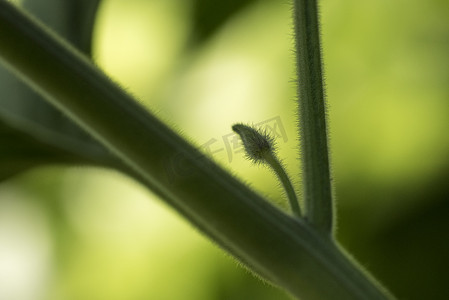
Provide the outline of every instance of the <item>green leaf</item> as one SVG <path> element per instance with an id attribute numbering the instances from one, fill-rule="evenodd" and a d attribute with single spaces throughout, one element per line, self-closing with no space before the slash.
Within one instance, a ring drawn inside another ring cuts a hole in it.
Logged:
<path id="1" fill-rule="evenodd" d="M 224 1 L 202 0 L 193 0 L 193 23 L 194 37 L 197 42 L 203 42 L 209 38 L 234 15 L 257 1 L 258 0 L 228 0 Z"/>
<path id="2" fill-rule="evenodd" d="M 37 94 L 3 67 L 0 67 L 0 131 L 0 181 L 35 166 L 51 163 L 68 164 L 106 164 L 113 159 L 108 151 L 77 125 L 45 101 Z M 23 8 L 27 10 L 56 31 L 83 52 L 90 55 L 93 23 L 99 0 L 68 0 L 64 1 L 50 0 L 28 0 L 23 2 Z"/>

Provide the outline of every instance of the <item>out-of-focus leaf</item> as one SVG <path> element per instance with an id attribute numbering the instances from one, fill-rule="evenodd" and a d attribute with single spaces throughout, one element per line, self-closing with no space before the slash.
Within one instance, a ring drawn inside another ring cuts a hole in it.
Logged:
<path id="1" fill-rule="evenodd" d="M 59 163 L 63 162 L 68 163 L 73 162 L 77 162 L 79 159 L 69 151 L 64 151 L 60 148 L 52 145 L 44 141 L 39 140 L 39 136 L 34 136 L 23 131 L 21 131 L 5 122 L 0 119 L 0 137 L 1 141 L 0 146 L 0 181 L 8 178 L 32 167 L 47 163 Z"/>
<path id="2" fill-rule="evenodd" d="M 23 5 L 25 9 L 34 15 L 81 51 L 90 56 L 91 52 L 92 34 L 96 13 L 101 0 L 25 0 Z"/>
<path id="3" fill-rule="evenodd" d="M 234 15 L 245 8 L 259 0 L 225 0 L 221 1 L 207 0 L 193 0 L 193 13 L 194 37 L 197 42 L 203 42 L 213 35 L 215 31 L 221 27 L 225 23 Z"/>
<path id="4" fill-rule="evenodd" d="M 7 178 L 35 166 L 51 163 L 106 164 L 113 160 L 108 151 L 74 123 L 49 104 L 7 70 L 1 67 L 0 69 L 0 180 Z M 99 0 L 28 0 L 23 2 L 23 7 L 74 45 L 85 54 L 90 55 L 93 24 Z"/>
<path id="5" fill-rule="evenodd" d="M 445 288 L 441 289 L 434 288 L 447 285 L 447 278 L 449 262 L 449 240 L 447 236 L 449 229 L 449 203 L 448 199 L 449 191 L 447 184 L 449 176 L 449 168 L 446 167 L 423 189 L 415 193 L 416 200 L 412 198 L 409 202 L 419 204 L 406 210 L 388 223 L 375 241 L 382 253 L 388 253 L 388 257 L 376 258 L 380 261 L 376 266 L 395 266 L 388 268 L 380 269 L 379 273 L 388 285 L 394 287 L 399 298 L 416 299 L 449 299 L 449 289 Z M 410 287 L 410 282 L 419 282 L 418 286 Z M 425 197 L 426 201 L 419 203 L 417 199 Z M 415 272 L 410 272 L 413 263 L 413 270 L 420 270 Z"/>

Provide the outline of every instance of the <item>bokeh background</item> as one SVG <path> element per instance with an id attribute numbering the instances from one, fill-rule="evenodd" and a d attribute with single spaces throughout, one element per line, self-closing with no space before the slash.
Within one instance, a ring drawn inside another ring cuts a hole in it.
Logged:
<path id="1" fill-rule="evenodd" d="M 326 82 L 332 165 L 338 212 L 338 241 L 400 299 L 449 299 L 449 135 L 449 2 L 444 0 L 406 0 L 391 1 L 321 0 L 322 41 Z M 288 295 L 254 277 L 149 191 L 132 180 L 112 170 L 83 166 L 49 165 L 24 172 L 0 183 L 0 300 L 71 299 L 158 299 L 167 300 L 184 299 L 291 299 Z M 282 209 L 287 207 L 281 190 L 271 172 L 253 165 L 226 145 L 231 125 L 237 122 L 265 124 L 277 129 L 279 152 L 297 189 L 301 190 L 296 110 L 295 73 L 290 1 L 258 0 L 232 1 L 188 0 L 102 0 L 94 28 L 93 59 L 99 67 L 158 116 L 218 162 Z"/>

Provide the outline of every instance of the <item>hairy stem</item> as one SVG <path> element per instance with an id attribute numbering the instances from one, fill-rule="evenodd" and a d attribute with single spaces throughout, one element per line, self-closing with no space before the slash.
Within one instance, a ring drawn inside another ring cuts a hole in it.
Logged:
<path id="1" fill-rule="evenodd" d="M 287 195 L 292 212 L 298 217 L 302 217 L 302 215 L 298 200 L 292 184 L 284 168 L 276 156 L 271 153 L 269 153 L 264 157 L 266 161 L 276 174 L 284 188 Z"/>
<path id="2" fill-rule="evenodd" d="M 257 273 L 281 286 L 294 295 L 306 299 L 354 299 L 389 299 L 388 294 L 339 250 L 330 239 L 324 238 L 313 228 L 301 220 L 290 217 L 274 207 L 247 187 L 207 159 L 152 115 L 146 111 L 81 55 L 37 24 L 8 2 L 0 0 L 0 56 L 8 67 L 49 101 L 86 129 L 123 161 L 133 171 L 126 171 L 148 186 L 210 237 Z"/>
<path id="3" fill-rule="evenodd" d="M 304 199 L 306 218 L 320 231 L 326 234 L 332 234 L 333 222 L 333 208 L 327 140 L 327 132 L 323 85 L 322 67 L 320 49 L 318 14 L 316 0 L 294 0 L 294 22 L 296 47 L 299 105 L 299 117 L 303 172 Z"/>

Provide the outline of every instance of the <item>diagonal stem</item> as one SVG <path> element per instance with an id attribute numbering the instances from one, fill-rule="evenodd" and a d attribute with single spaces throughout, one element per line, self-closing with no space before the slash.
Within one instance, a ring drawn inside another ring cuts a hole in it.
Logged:
<path id="1" fill-rule="evenodd" d="M 303 166 L 303 177 L 305 212 L 307 220 L 321 232 L 325 234 L 332 234 L 333 222 L 333 211 L 332 194 L 329 163 L 326 117 L 320 47 L 318 13 L 316 0 L 294 0 L 294 22 L 296 46 L 299 105 L 299 118 L 302 162 Z"/>

